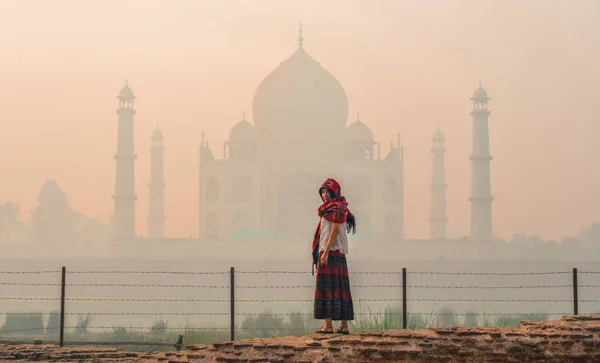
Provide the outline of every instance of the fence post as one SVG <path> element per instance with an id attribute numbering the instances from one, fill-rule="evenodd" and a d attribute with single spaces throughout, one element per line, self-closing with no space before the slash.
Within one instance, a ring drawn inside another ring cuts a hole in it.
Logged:
<path id="1" fill-rule="evenodd" d="M 402 327 L 403 329 L 407 329 L 407 299 L 406 272 L 406 268 L 402 268 Z"/>
<path id="2" fill-rule="evenodd" d="M 60 347 L 64 347 L 64 339 L 65 317 L 65 299 L 66 293 L 65 295 L 66 289 L 66 268 L 64 265 L 62 268 L 61 291 L 61 296 L 60 319 L 60 324 L 59 331 L 60 329 L 59 335 L 60 333 L 59 343 Z"/>
<path id="3" fill-rule="evenodd" d="M 235 277 L 234 279 L 235 274 L 234 267 L 230 267 L 230 309 L 231 313 L 230 318 L 230 337 L 231 341 L 235 341 Z"/>
<path id="4" fill-rule="evenodd" d="M 578 283 L 577 268 L 573 268 L 573 309 L 574 315 L 578 315 Z"/>
<path id="5" fill-rule="evenodd" d="M 183 343 L 184 335 L 179 335 L 176 344 L 175 342 L 175 347 L 177 351 L 180 351 L 182 349 Z"/>

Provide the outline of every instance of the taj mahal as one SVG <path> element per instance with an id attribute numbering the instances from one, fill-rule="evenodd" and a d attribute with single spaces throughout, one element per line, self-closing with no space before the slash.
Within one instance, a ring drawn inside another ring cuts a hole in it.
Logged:
<path id="1" fill-rule="evenodd" d="M 151 168 L 148 219 L 148 230 L 141 239 L 135 230 L 136 202 L 134 167 L 135 158 L 134 141 L 135 94 L 127 83 L 118 94 L 118 125 L 114 203 L 114 230 L 110 253 L 117 258 L 139 253 L 142 247 L 151 247 L 156 254 L 190 254 L 195 248 L 206 253 L 205 244 L 228 243 L 242 258 L 249 243 L 261 243 L 268 249 L 273 243 L 303 246 L 289 252 L 291 257 L 307 249 L 316 224 L 316 208 L 321 202 L 317 189 L 324 179 L 331 176 L 339 180 L 356 216 L 358 228 L 352 239 L 367 250 L 375 243 L 412 245 L 416 243 L 449 244 L 490 244 L 495 240 L 492 227 L 492 204 L 488 123 L 488 93 L 479 85 L 471 96 L 473 133 L 471 198 L 471 234 L 455 242 L 446 238 L 447 211 L 444 154 L 444 135 L 438 128 L 431 137 L 432 166 L 431 181 L 430 239 L 417 241 L 404 236 L 404 154 L 400 134 L 393 135 L 388 152 L 384 155 L 369 126 L 356 115 L 348 115 L 348 97 L 340 82 L 305 50 L 301 27 L 296 51 L 263 79 L 256 89 L 252 102 L 252 118 L 244 116 L 231 130 L 221 150 L 210 145 L 204 132 L 199 137 L 198 168 L 198 238 L 176 239 L 165 236 L 165 177 L 163 173 L 164 136 L 158 127 L 151 136 Z M 222 158 L 215 157 L 218 150 Z"/>

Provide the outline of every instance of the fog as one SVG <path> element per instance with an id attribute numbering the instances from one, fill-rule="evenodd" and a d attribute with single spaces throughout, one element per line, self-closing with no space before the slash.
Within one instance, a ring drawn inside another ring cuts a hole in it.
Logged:
<path id="1" fill-rule="evenodd" d="M 30 273 L 67 267 L 73 284 L 100 284 L 92 290 L 73 285 L 68 294 L 114 299 L 123 298 L 228 299 L 229 268 L 272 273 L 240 275 L 240 285 L 257 286 L 241 292 L 244 299 L 296 299 L 299 307 L 258 302 L 243 311 L 311 312 L 311 285 L 309 248 L 318 219 L 319 186 L 326 177 L 337 178 L 357 220 L 357 234 L 350 237 L 350 260 L 357 300 L 374 300 L 365 309 L 398 308 L 401 267 L 442 275 L 415 275 L 413 283 L 437 287 L 415 293 L 409 309 L 422 315 L 448 307 L 457 312 L 563 314 L 572 311 L 572 267 L 583 270 L 582 311 L 598 311 L 596 266 L 600 256 L 600 143 L 600 3 L 596 1 L 520 0 L 494 1 L 461 0 L 317 1 L 261 1 L 113 0 L 92 3 L 73 0 L 0 0 L 0 251 L 1 312 L 54 311 L 57 301 L 21 302 L 24 296 L 56 296 L 60 274 Z M 111 312 L 195 313 L 199 307 L 168 302 L 157 305 L 118 305 Z M 151 325 L 157 316 L 141 317 L 95 316 L 97 325 Z M 172 324 L 227 325 L 227 315 L 173 316 Z M 107 305 L 95 300 L 69 311 L 73 313 L 102 312 Z M 193 285 L 183 289 L 163 287 L 119 288 L 111 284 L 154 284 Z M 479 300 L 550 300 L 537 306 L 525 301 L 509 307 Z M 227 312 L 227 300 L 220 305 L 211 301 L 199 311 Z M 184 274 L 157 274 L 150 271 L 188 272 Z M 530 271 L 560 274 L 518 275 Z M 217 288 L 196 288 L 192 286 L 224 284 Z M 464 295 L 460 286 L 477 286 Z M 469 272 L 462 280 L 450 273 Z M 80 273 L 111 270 L 113 274 Z M 271 286 L 306 286 L 285 289 Z M 505 286 L 490 292 L 488 286 Z"/>
<path id="2" fill-rule="evenodd" d="M 421 320 L 430 326 L 443 326 L 456 318 L 455 324 L 468 324 L 469 315 L 481 325 L 502 325 L 502 321 L 530 318 L 535 315 L 550 319 L 573 314 L 572 263 L 528 263 L 526 269 L 522 263 L 472 264 L 431 262 L 367 263 L 350 260 L 352 290 L 356 314 L 356 323 L 377 319 L 387 309 L 391 309 L 396 322 L 401 321 L 402 288 L 401 267 L 407 268 L 407 309 L 411 323 Z M 71 328 L 81 326 L 81 319 L 89 318 L 90 333 L 125 326 L 130 330 L 147 330 L 159 320 L 166 321 L 173 329 L 195 328 L 228 330 L 230 322 L 230 270 L 221 262 L 191 262 L 180 264 L 132 261 L 98 263 L 70 261 L 66 277 L 66 325 Z M 281 263 L 238 263 L 235 272 L 235 319 L 239 329 L 245 320 L 262 313 L 279 315 L 286 321 L 293 312 L 311 323 L 314 280 L 309 271 Z M 21 286 L 3 286 L 3 297 L 13 299 L 1 301 L 7 312 L 58 312 L 60 304 L 60 271 L 41 274 L 37 273 L 2 278 L 29 285 Z M 578 314 L 597 313 L 600 306 L 597 291 L 600 282 L 595 264 L 577 262 L 579 282 Z M 53 271 L 61 261 L 36 263 L 37 270 Z M 4 264 L 10 270 L 27 271 L 17 264 Z M 298 332 L 284 331 L 290 335 Z"/>
<path id="3" fill-rule="evenodd" d="M 509 1 L 484 3 L 476 1 L 382 1 L 378 2 L 258 1 L 197 2 L 193 1 L 105 1 L 95 4 L 72 1 L 2 1 L 0 7 L 0 117 L 2 177 L 0 181 L 0 200 L 11 200 L 21 208 L 23 221 L 28 221 L 43 182 L 51 177 L 59 182 L 74 209 L 108 225 L 113 207 L 117 122 L 115 97 L 127 78 L 136 95 L 135 141 L 137 210 L 136 227 L 140 234 L 147 232 L 148 187 L 150 168 L 149 137 L 158 122 L 165 135 L 165 154 L 167 234 L 174 237 L 198 236 L 198 150 L 203 129 L 217 157 L 222 157 L 222 144 L 244 111 L 251 116 L 253 95 L 259 83 L 297 48 L 298 22 L 304 23 L 304 45 L 309 54 L 341 82 L 348 96 L 348 123 L 353 122 L 358 111 L 385 153 L 400 131 L 405 152 L 405 235 L 417 238 L 429 237 L 430 136 L 439 124 L 446 137 L 449 230 L 458 235 L 469 235 L 469 213 L 471 132 L 470 97 L 480 79 L 490 95 L 490 122 L 495 234 L 507 239 L 518 231 L 556 240 L 596 221 L 599 213 L 599 173 L 593 165 L 599 153 L 596 139 L 599 129 L 595 104 L 600 94 L 598 1 Z"/>

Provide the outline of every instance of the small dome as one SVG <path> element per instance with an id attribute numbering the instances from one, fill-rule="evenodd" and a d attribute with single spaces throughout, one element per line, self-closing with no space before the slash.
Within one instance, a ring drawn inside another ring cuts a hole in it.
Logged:
<path id="1" fill-rule="evenodd" d="M 489 99 L 487 91 L 481 86 L 481 82 L 480 81 L 479 86 L 474 92 L 472 98 L 475 99 Z"/>
<path id="2" fill-rule="evenodd" d="M 444 134 L 440 131 L 439 127 L 433 135 L 432 138 L 434 140 L 444 140 Z"/>
<path id="3" fill-rule="evenodd" d="M 345 141 L 349 142 L 374 143 L 374 139 L 373 134 L 369 127 L 365 124 L 357 117 L 357 120 L 353 123 L 346 129 L 345 136 Z"/>
<path id="4" fill-rule="evenodd" d="M 132 100 L 136 98 L 132 90 L 128 85 L 126 81 L 126 83 L 125 86 L 121 89 L 119 93 L 118 98 L 124 100 Z"/>
<path id="5" fill-rule="evenodd" d="M 258 142 L 258 137 L 257 132 L 254 126 L 244 118 L 235 125 L 231 130 L 229 134 L 229 142 L 247 143 L 251 143 Z"/>
<path id="6" fill-rule="evenodd" d="M 154 139 L 164 139 L 164 137 L 162 131 L 157 127 L 156 127 L 152 134 L 151 138 Z"/>

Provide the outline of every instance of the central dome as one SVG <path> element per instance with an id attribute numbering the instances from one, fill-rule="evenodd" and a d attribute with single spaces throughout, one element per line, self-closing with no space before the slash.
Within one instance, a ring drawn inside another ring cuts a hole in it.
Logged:
<path id="1" fill-rule="evenodd" d="M 348 114 L 348 102 L 346 94 L 340 82 L 309 55 L 301 45 L 296 52 L 273 71 L 261 82 L 255 93 L 253 101 L 253 118 L 258 130 L 305 131 L 317 129 L 324 130 L 337 130 L 341 132 L 344 130 Z"/>

